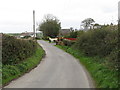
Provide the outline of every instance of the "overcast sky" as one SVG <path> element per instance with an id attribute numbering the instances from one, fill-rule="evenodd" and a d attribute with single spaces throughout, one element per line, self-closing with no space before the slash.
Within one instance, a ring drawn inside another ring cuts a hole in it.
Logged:
<path id="1" fill-rule="evenodd" d="M 92 18 L 97 22 L 95 23 L 104 24 L 117 23 L 118 15 L 118 1 L 120 0 L 0 0 L 0 32 L 8 33 L 23 32 L 28 31 L 32 31 L 32 14 L 34 9 L 36 12 L 36 23 L 40 23 L 43 18 L 45 14 L 52 14 L 58 18 L 60 20 L 62 28 L 68 28 L 72 27 L 75 29 L 79 29 L 80 27 L 81 21 L 87 18 Z"/>

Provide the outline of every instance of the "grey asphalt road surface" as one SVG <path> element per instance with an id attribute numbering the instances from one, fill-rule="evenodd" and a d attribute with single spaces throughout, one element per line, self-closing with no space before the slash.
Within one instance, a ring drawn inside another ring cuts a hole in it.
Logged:
<path id="1" fill-rule="evenodd" d="M 46 52 L 46 54 L 45 58 L 43 58 L 40 64 L 34 69 L 28 73 L 27 73 L 21 77 L 16 80 L 13 81 L 8 85 L 4 88 L 93 88 L 94 86 L 90 77 L 86 72 L 86 71 L 83 67 L 79 62 L 79 61 L 69 54 L 60 49 L 56 47 L 52 44 L 42 40 L 39 40 L 38 42 L 43 48 Z"/>

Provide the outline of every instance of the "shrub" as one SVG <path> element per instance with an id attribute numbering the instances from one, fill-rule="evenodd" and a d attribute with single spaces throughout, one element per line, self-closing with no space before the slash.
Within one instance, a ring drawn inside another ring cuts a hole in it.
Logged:
<path id="1" fill-rule="evenodd" d="M 75 42 L 76 41 L 64 40 L 63 41 L 64 45 L 67 46 L 72 46 Z"/>
<path id="2" fill-rule="evenodd" d="M 112 31 L 108 30 L 99 29 L 97 30 L 90 30 L 82 34 L 77 41 L 76 46 L 88 55 L 93 56 L 98 55 L 103 57 L 109 55 L 114 48 L 116 47 L 117 43 L 117 33 L 116 31 Z"/>
<path id="3" fill-rule="evenodd" d="M 2 65 L 2 85 L 5 86 L 3 85 L 7 84 L 12 80 L 17 78 L 27 72 L 28 72 L 33 68 L 37 66 L 40 62 L 42 58 L 45 54 L 44 50 L 38 45 L 37 44 L 37 48 L 34 54 L 28 58 L 21 62 L 15 65 Z"/>
<path id="4" fill-rule="evenodd" d="M 16 39 L 15 37 L 6 35 L 3 34 L 2 41 L 2 63 L 5 64 L 16 64 L 27 58 L 32 55 L 33 55 L 33 52 L 34 54 L 37 47 L 36 42 L 31 40 L 26 40 Z"/>
<path id="5" fill-rule="evenodd" d="M 106 61 L 102 61 L 105 62 L 107 61 L 107 65 L 109 61 L 110 62 L 109 65 L 111 62 L 112 66 L 111 64 L 112 68 L 116 67 L 114 65 L 116 64 L 118 49 L 117 51 L 118 35 L 117 36 L 118 32 L 117 30 L 110 30 L 107 28 L 102 28 L 100 29 L 90 30 L 81 34 L 82 35 L 78 38 L 77 42 L 76 42 L 74 47 L 77 49 L 78 49 L 84 53 L 85 55 L 90 56 L 98 56 L 104 58 L 106 58 Z M 113 62 L 115 63 L 112 63 Z"/>

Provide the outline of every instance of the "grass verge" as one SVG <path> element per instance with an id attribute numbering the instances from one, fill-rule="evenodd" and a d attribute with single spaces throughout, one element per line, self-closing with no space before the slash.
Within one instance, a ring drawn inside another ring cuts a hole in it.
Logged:
<path id="1" fill-rule="evenodd" d="M 44 50 L 42 48 L 42 46 L 41 48 L 38 44 L 37 49 L 34 55 L 28 58 L 22 62 L 18 64 L 14 65 L 3 65 L 2 68 L 2 85 L 4 86 L 10 82 L 10 81 L 19 77 L 25 73 L 28 72 L 39 64 L 41 60 L 45 54 Z"/>
<path id="2" fill-rule="evenodd" d="M 80 60 L 80 61 L 86 68 L 91 75 L 94 81 L 95 81 L 96 87 L 97 88 L 118 88 L 118 75 L 117 71 L 111 70 L 108 68 L 102 63 L 101 63 L 97 61 L 104 60 L 97 57 L 89 57 L 85 56 L 80 52 L 67 46 L 63 46 L 57 45 L 55 46 L 57 47 L 64 50 L 65 51 L 69 53 L 75 57 Z"/>

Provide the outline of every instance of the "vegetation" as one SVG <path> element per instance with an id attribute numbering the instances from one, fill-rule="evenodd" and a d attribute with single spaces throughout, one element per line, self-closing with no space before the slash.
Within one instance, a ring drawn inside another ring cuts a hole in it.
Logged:
<path id="1" fill-rule="evenodd" d="M 75 42 L 76 41 L 67 40 L 63 40 L 63 44 L 66 46 L 72 46 Z"/>
<path id="2" fill-rule="evenodd" d="M 78 31 L 71 31 L 69 35 L 63 37 L 68 38 L 77 38 L 78 34 Z"/>
<path id="3" fill-rule="evenodd" d="M 64 44 L 66 46 L 72 46 L 76 41 L 77 36 L 79 35 L 79 31 L 74 31 L 71 27 L 71 31 L 70 34 L 63 36 L 65 37 L 58 41 L 61 42 L 63 43 L 61 44 Z M 60 42 L 59 44 L 61 45 Z"/>
<path id="4" fill-rule="evenodd" d="M 12 80 L 20 76 L 26 72 L 30 71 L 33 68 L 38 64 L 44 55 L 45 53 L 44 51 L 35 41 L 27 40 L 16 39 L 15 37 L 6 35 L 3 35 L 3 36 L 2 40 L 3 38 L 2 56 L 3 61 L 2 64 L 2 84 L 4 85 L 8 83 Z"/>
<path id="5" fill-rule="evenodd" d="M 80 60 L 80 62 L 85 65 L 87 69 L 91 74 L 96 83 L 96 87 L 101 88 L 118 88 L 118 87 L 120 83 L 118 83 L 118 75 L 120 75 L 120 72 L 118 72 L 118 68 L 119 64 L 118 59 L 118 51 L 119 53 L 118 46 L 118 30 L 115 29 L 114 26 L 110 26 L 109 25 L 107 26 L 102 26 L 101 28 L 97 29 L 93 29 L 86 31 L 79 31 L 78 33 L 78 37 L 76 42 L 75 43 L 75 44 L 64 46 L 58 46 L 58 47 L 63 49 L 67 52 L 71 54 Z M 112 29 L 110 28 L 112 27 Z"/>
<path id="6" fill-rule="evenodd" d="M 16 38 L 12 36 L 6 35 L 3 34 L 2 39 L 2 63 L 5 64 L 12 64 L 10 65 L 15 64 L 16 64 L 22 61 L 30 56 L 34 54 L 37 48 L 36 42 L 31 40 L 26 40 L 16 39 Z"/>
<path id="7" fill-rule="evenodd" d="M 30 57 L 19 63 L 15 65 L 3 65 L 2 68 L 3 66 L 2 70 L 3 74 L 2 75 L 2 84 L 4 85 L 11 81 L 12 80 L 19 77 L 20 76 L 29 71 L 33 68 L 36 67 L 44 55 L 44 50 L 39 46 L 37 46 L 37 48 L 34 54 Z"/>
<path id="8" fill-rule="evenodd" d="M 60 28 L 61 28 L 61 26 L 59 20 L 54 16 L 49 14 L 47 15 L 46 15 L 44 19 L 40 25 L 39 26 L 39 30 L 42 31 L 43 31 L 43 36 L 46 37 L 52 37 L 50 38 L 54 37 L 53 38 L 57 36 L 58 36 Z"/>
<path id="9" fill-rule="evenodd" d="M 74 57 L 78 58 L 83 65 L 84 65 L 91 75 L 95 81 L 96 87 L 99 88 L 118 88 L 118 72 L 114 70 L 109 69 L 106 65 L 103 64 L 105 63 L 100 63 L 100 61 L 104 60 L 104 59 L 97 57 L 90 57 L 86 56 L 81 52 L 80 51 L 75 49 L 68 46 L 63 46 L 57 45 L 57 47 L 58 47 L 73 55 Z"/>
<path id="10" fill-rule="evenodd" d="M 98 56 L 102 58 L 103 58 L 107 59 L 102 61 L 103 62 L 107 65 L 109 66 L 107 67 L 114 69 L 118 67 L 116 67 L 117 65 L 117 58 L 118 50 L 117 46 L 118 40 L 118 31 L 116 30 L 110 30 L 106 28 L 102 28 L 100 29 L 90 30 L 81 34 L 81 35 L 78 39 L 74 46 L 76 48 L 83 52 L 85 55 L 90 56 Z"/>

